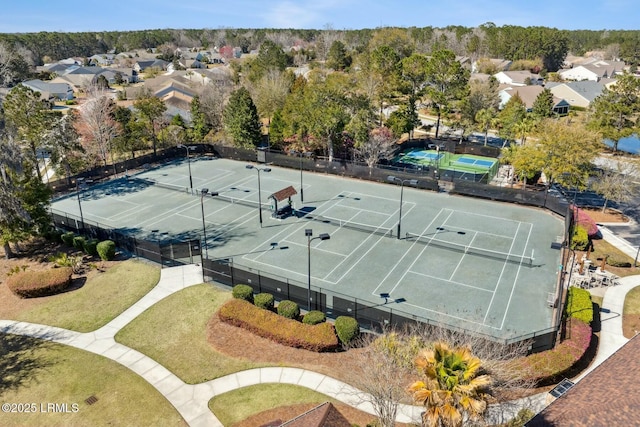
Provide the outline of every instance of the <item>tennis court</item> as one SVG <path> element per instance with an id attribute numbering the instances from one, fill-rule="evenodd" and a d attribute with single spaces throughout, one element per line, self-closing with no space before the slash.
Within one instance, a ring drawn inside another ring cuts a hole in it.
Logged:
<path id="1" fill-rule="evenodd" d="M 503 338 L 518 336 L 551 327 L 552 311 L 547 305 L 548 292 L 554 292 L 560 252 L 550 246 L 563 231 L 562 221 L 543 211 L 512 205 L 458 197 L 404 187 L 400 236 L 397 232 L 400 209 L 400 187 L 318 174 L 304 173 L 304 204 L 297 194 L 291 199 L 297 214 L 281 220 L 270 216 L 268 197 L 289 185 L 300 189 L 300 171 L 277 168 L 259 173 L 246 169 L 244 163 L 221 159 L 199 159 L 190 162 L 174 162 L 163 167 L 85 189 L 79 196 L 85 220 L 97 222 L 139 236 L 183 240 L 203 237 L 203 214 L 209 258 L 231 259 L 233 264 L 303 283 L 307 283 L 308 239 L 304 231 L 311 228 L 315 237 L 328 232 L 330 240 L 314 240 L 310 242 L 312 288 L 331 296 L 347 295 L 370 305 L 387 305 L 407 315 L 426 318 Z M 73 194 L 54 201 L 53 209 L 75 215 L 79 214 L 78 196 Z M 263 225 L 259 221 L 259 198 L 263 207 Z M 208 188 L 209 194 L 201 197 L 201 188 Z M 191 189 L 188 166 L 191 170 Z"/>

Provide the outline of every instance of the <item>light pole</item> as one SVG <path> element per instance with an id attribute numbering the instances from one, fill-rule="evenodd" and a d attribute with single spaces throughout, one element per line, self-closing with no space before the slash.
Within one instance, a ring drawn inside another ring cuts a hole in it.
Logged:
<path id="1" fill-rule="evenodd" d="M 406 179 L 404 180 L 400 178 L 393 176 L 388 176 L 387 179 L 392 182 L 399 182 L 401 185 L 400 201 L 399 216 L 397 227 L 397 239 L 400 239 L 401 225 L 402 214 L 403 196 L 403 190 L 405 182 L 413 186 L 417 185 L 418 181 L 414 179 Z"/>
<path id="2" fill-rule="evenodd" d="M 82 208 L 81 204 L 80 191 L 79 185 L 81 181 L 84 181 L 84 178 L 77 178 L 76 181 L 76 191 L 79 209 L 81 224 L 81 228 L 80 232 L 84 231 L 84 222 Z"/>
<path id="3" fill-rule="evenodd" d="M 308 239 L 308 294 L 307 303 L 308 301 L 307 311 L 311 311 L 311 254 L 310 250 L 311 242 L 318 239 L 321 240 L 329 240 L 331 236 L 327 233 L 322 233 L 316 237 L 312 237 L 313 234 L 312 229 L 305 229 L 305 235 Z"/>
<path id="4" fill-rule="evenodd" d="M 302 204 L 304 202 L 303 189 L 303 156 L 309 154 L 308 152 L 300 151 L 300 152 L 293 150 L 292 152 L 300 156 L 300 162 L 299 166 L 300 170 L 300 194 Z"/>
<path id="5" fill-rule="evenodd" d="M 200 192 L 201 194 L 200 202 L 201 202 L 202 221 L 203 229 L 203 244 L 205 251 L 205 256 L 208 260 L 208 250 L 206 232 L 206 227 L 204 207 L 203 201 L 205 194 L 209 194 L 213 197 L 218 195 L 218 192 L 213 192 L 209 193 L 209 189 L 207 188 L 202 188 Z"/>
<path id="6" fill-rule="evenodd" d="M 260 173 L 261 172 L 267 172 L 267 173 L 271 171 L 271 168 L 266 167 L 262 168 L 257 167 L 253 165 L 246 165 L 246 169 L 253 169 L 257 171 L 258 173 L 258 184 L 259 218 L 260 226 L 261 228 L 263 223 L 262 214 L 261 194 Z"/>
<path id="7" fill-rule="evenodd" d="M 183 144 L 178 144 L 177 147 L 186 149 L 187 158 L 188 164 L 189 177 L 190 189 L 192 193 L 193 191 L 193 183 L 191 170 L 190 163 L 190 153 L 189 155 L 190 150 L 194 150 L 196 148 L 193 146 L 187 146 Z"/>

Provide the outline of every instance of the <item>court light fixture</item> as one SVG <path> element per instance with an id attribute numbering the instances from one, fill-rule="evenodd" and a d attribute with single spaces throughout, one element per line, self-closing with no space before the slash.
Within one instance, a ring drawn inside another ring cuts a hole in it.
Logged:
<path id="1" fill-rule="evenodd" d="M 397 239 L 400 239 L 401 227 L 402 214 L 403 196 L 403 192 L 404 184 L 407 183 L 413 186 L 418 185 L 418 180 L 414 179 L 402 179 L 391 175 L 387 177 L 387 181 L 394 182 L 399 182 L 401 186 L 400 200 L 399 217 L 397 227 Z"/>
<path id="2" fill-rule="evenodd" d="M 262 227 L 263 223 L 262 213 L 261 192 L 260 176 L 260 172 L 271 172 L 271 168 L 265 167 L 261 168 L 250 164 L 248 164 L 244 167 L 247 169 L 252 169 L 257 171 L 258 175 L 258 200 L 259 204 L 258 208 L 259 212 L 259 217 L 260 227 Z"/>
<path id="3" fill-rule="evenodd" d="M 316 237 L 312 237 L 313 233 L 312 229 L 305 229 L 305 235 L 308 240 L 308 280 L 307 311 L 311 311 L 311 253 L 310 249 L 312 240 L 320 240 L 322 241 L 331 239 L 329 233 L 322 233 Z"/>

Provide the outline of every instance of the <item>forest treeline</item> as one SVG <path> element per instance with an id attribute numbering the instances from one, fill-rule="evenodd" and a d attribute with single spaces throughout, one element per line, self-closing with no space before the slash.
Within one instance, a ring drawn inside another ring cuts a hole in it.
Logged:
<path id="1" fill-rule="evenodd" d="M 168 46 L 213 48 L 227 45 L 241 48 L 244 53 L 258 48 L 266 40 L 270 40 L 284 47 L 297 46 L 308 50 L 311 58 L 324 59 L 332 41 L 340 40 L 350 52 L 360 53 L 365 50 L 380 31 L 388 28 L 349 30 L 337 30 L 329 28 L 318 30 L 290 29 L 155 29 L 136 31 L 70 32 L 0 33 L 0 43 L 32 52 L 35 65 L 71 57 L 84 57 L 107 52 L 124 52 L 136 49 L 147 49 Z M 429 53 L 436 50 L 447 49 L 461 56 L 468 56 L 474 59 L 487 56 L 512 60 L 531 60 L 542 58 L 546 69 L 555 72 L 561 65 L 568 53 L 579 56 L 594 50 L 605 51 L 610 58 L 619 58 L 636 67 L 640 61 L 640 30 L 561 30 L 545 27 L 496 26 L 492 23 L 486 23 L 477 27 L 449 26 L 444 28 L 424 27 L 396 28 L 406 44 L 400 48 L 414 53 Z"/>

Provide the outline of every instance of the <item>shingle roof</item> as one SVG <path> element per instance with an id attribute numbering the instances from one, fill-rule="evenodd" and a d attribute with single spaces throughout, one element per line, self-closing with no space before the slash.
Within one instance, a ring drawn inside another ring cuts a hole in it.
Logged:
<path id="1" fill-rule="evenodd" d="M 525 425 L 531 427 L 552 426 L 557 427 L 636 426 L 640 424 L 640 380 L 637 375 L 640 364 L 640 338 L 636 335 L 620 349 L 587 375 L 561 397 L 553 402 Z"/>
<path id="2" fill-rule="evenodd" d="M 285 188 L 274 193 L 270 196 L 269 197 L 275 198 L 275 200 L 279 202 L 280 201 L 285 200 L 294 195 L 298 193 L 297 192 L 292 186 L 289 186 Z"/>

